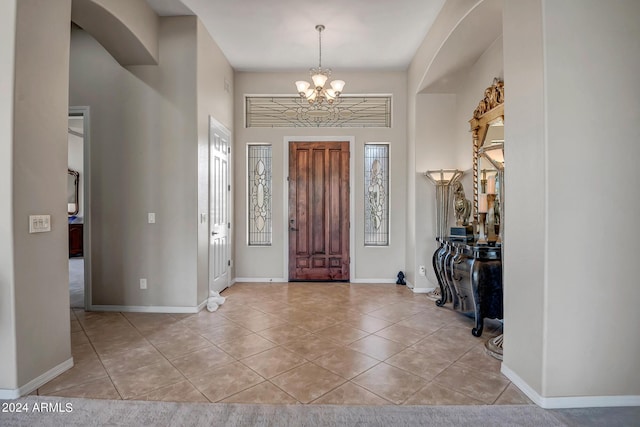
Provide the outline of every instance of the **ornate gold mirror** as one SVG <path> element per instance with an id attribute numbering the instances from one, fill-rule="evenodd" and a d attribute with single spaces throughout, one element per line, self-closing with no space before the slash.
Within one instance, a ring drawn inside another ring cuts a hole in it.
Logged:
<path id="1" fill-rule="evenodd" d="M 71 169 L 68 169 L 67 189 L 68 199 L 68 214 L 69 216 L 78 214 L 79 210 L 79 172 L 75 171 Z"/>
<path id="2" fill-rule="evenodd" d="M 469 121 L 473 137 L 473 212 L 474 220 L 478 221 L 484 235 L 483 227 L 486 226 L 486 234 L 489 240 L 500 242 L 502 233 L 504 173 L 504 82 L 495 77 L 492 85 L 485 90 L 484 96 L 473 113 L 473 118 Z"/>

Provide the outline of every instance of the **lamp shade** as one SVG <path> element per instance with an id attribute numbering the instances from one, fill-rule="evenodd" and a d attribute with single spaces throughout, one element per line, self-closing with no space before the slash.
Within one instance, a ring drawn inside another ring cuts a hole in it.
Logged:
<path id="1" fill-rule="evenodd" d="M 316 88 L 322 88 L 325 84 L 328 78 L 329 77 L 325 74 L 317 73 L 312 76 L 312 79 L 314 84 Z"/>
<path id="2" fill-rule="evenodd" d="M 310 83 L 306 81 L 296 81 L 295 84 L 297 88 L 299 94 L 301 94 L 305 93 L 310 86 Z"/>
<path id="3" fill-rule="evenodd" d="M 489 160 L 492 165 L 498 169 L 503 170 L 504 168 L 504 146 L 502 142 L 497 144 L 493 144 L 486 147 L 482 147 L 479 151 L 479 154 L 483 156 Z"/>
<path id="4" fill-rule="evenodd" d="M 424 173 L 425 177 L 426 177 L 437 185 L 439 184 L 442 185 L 448 184 L 458 180 L 463 174 L 463 172 L 456 169 L 441 169 L 439 170 L 429 170 Z"/>
<path id="5" fill-rule="evenodd" d="M 345 85 L 345 82 L 341 80 L 334 80 L 330 82 L 330 84 L 332 88 L 338 95 L 342 92 Z"/>

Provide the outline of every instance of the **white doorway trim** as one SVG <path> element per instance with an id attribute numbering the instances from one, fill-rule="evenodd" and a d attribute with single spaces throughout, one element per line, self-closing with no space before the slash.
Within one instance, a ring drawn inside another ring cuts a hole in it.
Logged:
<path id="1" fill-rule="evenodd" d="M 83 218 L 83 249 L 84 271 L 84 307 L 85 311 L 92 310 L 91 279 L 91 194 L 90 145 L 91 134 L 90 131 L 90 106 L 70 106 L 68 116 L 83 116 L 83 207 L 84 211 Z"/>
<path id="2" fill-rule="evenodd" d="M 355 226 L 354 228 L 355 209 L 355 136 L 285 136 L 283 152 L 284 157 L 283 192 L 284 196 L 283 217 L 283 237 L 284 247 L 283 258 L 284 262 L 283 267 L 283 282 L 288 282 L 289 262 L 289 227 L 287 226 L 289 222 L 289 185 L 288 181 L 289 167 L 289 144 L 296 141 L 305 142 L 324 142 L 345 141 L 349 141 L 349 164 L 350 172 L 349 181 L 350 185 L 349 198 L 349 220 L 351 225 L 349 230 L 350 282 L 355 281 Z"/>
<path id="3" fill-rule="evenodd" d="M 212 290 L 220 292 L 224 289 L 230 286 L 231 278 L 231 257 L 232 249 L 231 206 L 233 202 L 233 195 L 231 191 L 231 173 L 232 157 L 231 159 L 232 136 L 231 132 L 221 123 L 212 116 L 209 116 L 208 161 L 208 212 L 207 216 L 208 220 L 208 276 L 207 299 Z M 224 179 L 226 188 L 221 188 L 221 194 L 224 193 L 223 200 L 226 196 L 226 202 L 221 200 L 215 201 L 212 196 L 212 191 L 214 186 L 215 172 L 212 167 L 212 162 L 214 155 L 215 133 L 221 134 L 223 142 L 222 149 L 226 163 L 225 175 Z M 222 253 L 214 254 L 212 247 L 214 229 L 217 225 L 213 223 L 214 219 L 212 213 L 214 207 L 214 203 L 222 204 L 224 210 L 223 214 L 226 219 L 221 229 L 219 223 L 217 230 L 221 232 L 225 237 L 224 249 Z M 223 263 L 225 267 L 224 274 L 216 271 L 214 259 L 216 255 L 224 255 Z M 219 278 L 213 277 L 220 273 Z"/>

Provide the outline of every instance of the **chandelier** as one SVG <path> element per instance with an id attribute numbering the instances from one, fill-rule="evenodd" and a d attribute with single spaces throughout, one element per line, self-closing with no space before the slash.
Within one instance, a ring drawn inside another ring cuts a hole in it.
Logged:
<path id="1" fill-rule="evenodd" d="M 321 62 L 321 34 L 325 27 L 324 25 L 315 25 L 319 35 L 319 63 L 318 68 L 311 68 L 310 72 L 312 84 L 306 81 L 295 81 L 298 92 L 302 98 L 309 102 L 311 105 L 315 104 L 320 105 L 325 99 L 330 105 L 339 97 L 344 87 L 345 82 L 341 80 L 334 80 L 330 82 L 330 88 L 324 87 L 331 73 L 331 69 L 327 68 L 322 69 Z"/>

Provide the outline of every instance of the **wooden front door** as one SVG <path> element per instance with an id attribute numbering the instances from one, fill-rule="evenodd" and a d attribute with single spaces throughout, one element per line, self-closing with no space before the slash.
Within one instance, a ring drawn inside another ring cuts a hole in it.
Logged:
<path id="1" fill-rule="evenodd" d="M 349 236 L 349 142 L 290 142 L 289 156 L 289 281 L 348 281 L 350 277 Z"/>

